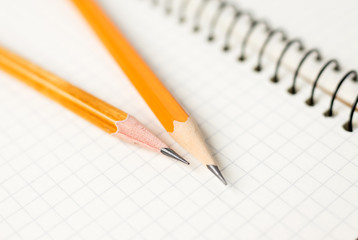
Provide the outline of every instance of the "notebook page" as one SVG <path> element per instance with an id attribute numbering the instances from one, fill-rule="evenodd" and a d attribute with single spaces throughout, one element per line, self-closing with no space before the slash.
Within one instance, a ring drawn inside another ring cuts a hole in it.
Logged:
<path id="1" fill-rule="evenodd" d="M 182 166 L 149 152 L 122 143 L 106 135 L 65 110 L 3 74 L 0 79 L 6 83 L 6 102 L 1 101 L 2 116 L 7 116 L 1 131 L 2 180 L 1 227 L 5 239 L 66 239 L 121 239 L 136 238 L 201 239 L 355 239 L 357 231 L 357 167 L 356 134 L 346 133 L 341 127 L 348 115 L 348 109 L 339 104 L 335 105 L 338 115 L 329 121 L 321 116 L 328 100 L 322 96 L 316 108 L 308 108 L 302 103 L 307 95 L 307 87 L 294 97 L 285 94 L 287 80 L 276 86 L 269 83 L 265 74 L 253 75 L 250 63 L 237 66 L 232 55 L 224 55 L 215 47 L 205 44 L 203 35 L 192 36 L 188 27 L 178 26 L 175 20 L 165 17 L 159 9 L 152 10 L 147 1 L 102 1 L 118 23 L 172 92 L 198 121 L 230 184 L 225 188 L 197 161 L 185 155 L 192 163 L 190 167 Z M 23 53 L 27 57 L 109 102 L 131 113 L 141 120 L 161 137 L 172 143 L 153 116 L 85 24 L 67 2 L 49 3 L 37 0 L 31 4 L 20 0 L 1 15 L 11 20 L 11 12 L 23 16 L 26 21 L 12 22 L 12 37 L 1 43 Z M 30 22 L 26 27 L 30 29 L 25 36 L 24 25 L 34 16 L 26 15 L 30 8 L 35 12 L 37 21 L 43 24 L 36 29 Z M 39 10 L 35 5 L 40 5 L 47 11 Z M 176 145 L 171 145 L 180 152 L 185 153 Z M 13 105 L 21 111 L 12 111 Z M 43 35 L 44 29 L 51 34 Z M 16 157 L 18 150 L 24 152 Z M 27 139 L 35 138 L 30 144 Z"/>

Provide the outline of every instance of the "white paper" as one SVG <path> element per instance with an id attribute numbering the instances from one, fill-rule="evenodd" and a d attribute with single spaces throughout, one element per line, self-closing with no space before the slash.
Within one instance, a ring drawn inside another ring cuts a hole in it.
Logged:
<path id="1" fill-rule="evenodd" d="M 246 63 L 237 63 L 237 49 L 225 55 L 221 50 L 222 38 L 211 44 L 206 42 L 205 30 L 194 35 L 190 24 L 179 25 L 177 17 L 165 14 L 162 1 L 160 7 L 153 7 L 150 1 L 105 0 L 100 2 L 168 88 L 198 122 L 212 151 L 229 183 L 226 188 L 208 170 L 171 140 L 139 95 L 76 10 L 69 1 L 17 0 L 0 3 L 0 44 L 8 48 L 112 104 L 132 114 L 192 163 L 189 167 L 162 156 L 121 142 L 4 73 L 0 71 L 0 239 L 261 239 L 328 239 L 351 240 L 358 236 L 358 162 L 357 131 L 348 134 L 341 126 L 348 120 L 349 108 L 336 101 L 334 108 L 336 114 L 335 118 L 325 118 L 322 113 L 328 108 L 330 97 L 317 91 L 317 106 L 310 108 L 304 103 L 311 89 L 310 85 L 301 83 L 299 93 L 293 97 L 286 92 L 292 81 L 292 75 L 287 73 L 279 84 L 273 84 L 268 80 L 272 73 L 272 62 L 264 72 L 257 74 L 252 71 L 256 57 L 250 57 Z M 337 49 L 355 48 L 356 40 L 345 31 L 341 33 L 351 37 L 350 45 L 332 44 Z M 339 2 L 349 4 L 353 17 L 356 5 L 348 0 Z M 310 23 L 323 24 L 324 19 L 311 19 Z M 246 1 L 246 6 L 258 4 L 265 1 Z M 279 19 L 279 12 L 284 12 L 283 7 L 272 19 Z M 342 58 L 355 56 L 342 53 Z"/>

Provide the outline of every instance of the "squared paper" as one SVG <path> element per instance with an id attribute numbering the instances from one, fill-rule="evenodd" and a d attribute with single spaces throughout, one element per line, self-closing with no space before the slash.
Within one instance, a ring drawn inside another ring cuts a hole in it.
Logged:
<path id="1" fill-rule="evenodd" d="M 299 93 L 293 97 L 286 92 L 292 78 L 288 73 L 277 86 L 269 82 L 274 65 L 267 63 L 267 70 L 258 75 L 252 72 L 256 57 L 250 57 L 246 63 L 236 63 L 237 51 L 226 54 L 221 53 L 222 38 L 212 44 L 206 43 L 205 28 L 202 33 L 193 34 L 190 24 L 178 25 L 178 19 L 173 16 L 166 16 L 162 7 L 153 7 L 150 1 L 104 0 L 100 2 L 173 94 L 198 122 L 212 151 L 229 183 L 225 188 L 210 172 L 172 141 L 89 27 L 69 1 L 16 0 L 0 3 L 0 44 L 62 77 L 74 84 L 133 115 L 190 161 L 191 166 L 185 166 L 152 152 L 123 143 L 101 131 L 84 120 L 2 72 L 0 78 L 0 231 L 0 239 L 324 239 L 352 240 L 358 236 L 358 173 L 357 133 L 348 133 L 341 129 L 349 114 L 349 109 L 337 102 L 335 106 L 337 116 L 329 120 L 321 115 L 328 107 L 329 97 L 318 91 L 318 105 L 310 109 L 304 103 L 310 91 L 309 85 L 301 83 Z M 348 13 L 344 21 L 334 19 L 326 23 L 321 19 L 292 20 L 287 26 L 293 26 L 292 32 L 311 22 L 313 31 L 324 24 L 348 24 L 352 18 Z M 355 49 L 357 34 L 350 33 L 350 46 L 341 46 L 342 38 L 323 43 L 326 48 L 344 48 L 343 61 L 351 61 L 355 55 L 347 55 L 348 49 Z M 264 1 L 243 1 L 244 6 L 256 8 Z M 323 36 L 329 36 L 329 32 L 308 38 L 313 42 Z M 352 1 L 344 0 L 342 6 L 348 5 Z M 318 4 L 312 4 L 312 8 L 319 10 Z"/>

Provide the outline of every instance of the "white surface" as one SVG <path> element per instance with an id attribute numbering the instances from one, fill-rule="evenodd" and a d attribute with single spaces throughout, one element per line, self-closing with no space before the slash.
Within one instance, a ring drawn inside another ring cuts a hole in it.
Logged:
<path id="1" fill-rule="evenodd" d="M 193 163 L 189 167 L 171 161 L 166 158 L 121 142 L 98 129 L 5 74 L 1 72 L 0 107 L 0 239 L 246 239 L 328 239 L 351 240 L 358 236 L 358 161 L 357 130 L 353 133 L 346 133 L 341 126 L 347 119 L 350 109 L 339 104 L 335 104 L 336 118 L 325 119 L 321 114 L 328 106 L 329 98 L 318 91 L 318 105 L 310 109 L 303 103 L 311 87 L 302 83 L 300 93 L 293 97 L 285 93 L 292 77 L 287 74 L 280 84 L 274 85 L 267 80 L 272 71 L 255 74 L 251 71 L 255 58 L 244 64 L 237 64 L 235 51 L 226 55 L 219 50 L 219 42 L 207 45 L 202 34 L 193 35 L 190 25 L 178 25 L 175 16 L 165 16 L 161 8 L 152 8 L 148 1 L 107 0 L 102 3 L 172 92 L 198 121 L 230 185 L 226 188 L 206 169 L 175 145 L 171 145 Z M 131 113 L 169 143 L 174 144 L 86 24 L 68 1 L 18 0 L 0 2 L 0 43 L 114 105 Z M 346 62 L 356 56 L 343 53 L 355 48 L 354 33 L 341 32 L 348 35 L 325 49 L 332 52 L 339 48 Z M 285 13 L 284 8 L 275 13 L 267 4 L 267 17 L 278 22 Z M 350 4 L 349 13 L 354 17 L 356 4 L 351 1 L 345 0 L 339 2 Z M 253 7 L 263 1 L 255 0 L 244 3 Z M 290 17 L 296 8 L 292 1 Z M 321 25 L 322 19 L 311 19 Z M 298 34 L 305 27 L 296 27 Z M 330 38 L 334 40 L 337 33 L 333 32 Z M 340 41 L 349 41 L 343 47 Z M 285 1 L 272 1 L 273 5 Z M 258 14 L 264 10 L 257 7 Z"/>

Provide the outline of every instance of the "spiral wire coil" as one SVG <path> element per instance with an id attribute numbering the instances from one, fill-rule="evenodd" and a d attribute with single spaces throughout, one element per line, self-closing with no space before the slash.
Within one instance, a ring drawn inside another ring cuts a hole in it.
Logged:
<path id="1" fill-rule="evenodd" d="M 300 71 L 302 67 L 309 57 L 315 54 L 315 61 L 319 63 L 322 62 L 322 53 L 317 49 L 306 50 L 302 40 L 297 38 L 291 40 L 283 29 L 273 28 L 264 20 L 257 19 L 252 16 L 250 12 L 243 10 L 235 5 L 223 0 L 200 0 L 199 5 L 195 11 L 193 22 L 193 31 L 198 33 L 201 29 L 200 24 L 204 10 L 208 6 L 210 2 L 215 1 L 219 3 L 209 23 L 209 32 L 207 38 L 209 42 L 216 40 L 215 31 L 219 21 L 223 15 L 225 8 L 232 8 L 234 15 L 224 34 L 224 44 L 222 49 L 225 53 L 231 50 L 230 40 L 236 27 L 242 19 L 246 16 L 249 22 L 249 28 L 246 32 L 240 45 L 241 51 L 237 59 L 241 62 L 245 61 L 247 57 L 246 52 L 247 47 L 254 32 L 260 25 L 264 26 L 266 37 L 258 52 L 258 56 L 257 65 L 253 68 L 257 72 L 263 71 L 263 58 L 272 39 L 277 35 L 281 36 L 280 40 L 285 45 L 279 56 L 275 66 L 275 71 L 271 81 L 275 83 L 279 82 L 279 71 L 285 56 L 290 49 L 297 45 L 299 52 L 303 53 L 303 56 L 295 70 L 291 87 L 287 91 L 294 96 L 298 91 L 296 84 Z M 329 70 L 336 72 L 341 72 L 341 66 L 337 59 L 333 59 L 327 61 L 320 70 L 313 84 L 310 97 L 306 100 L 306 104 L 311 107 L 315 105 L 314 93 L 323 74 Z M 194 0 L 162 0 L 164 3 L 165 12 L 171 15 L 175 1 L 181 1 L 178 10 L 178 15 L 179 23 L 184 23 L 187 19 L 187 13 L 190 3 Z M 333 94 L 329 108 L 323 115 L 327 117 L 333 117 L 333 106 L 339 90 L 346 80 L 350 78 L 357 83 L 358 75 L 355 69 L 347 72 L 338 84 Z M 349 119 L 343 126 L 346 131 L 353 132 L 353 119 L 356 108 L 358 104 L 358 95 L 355 101 L 351 108 Z M 159 0 L 150 0 L 154 6 L 159 5 Z M 332 70 L 331 66 L 334 66 Z"/>

